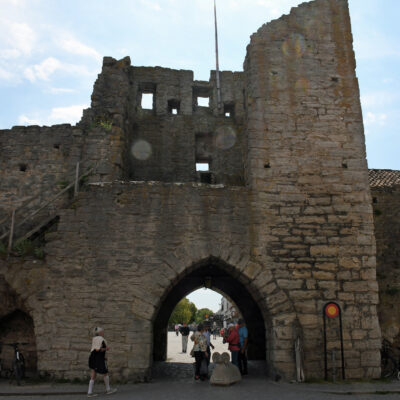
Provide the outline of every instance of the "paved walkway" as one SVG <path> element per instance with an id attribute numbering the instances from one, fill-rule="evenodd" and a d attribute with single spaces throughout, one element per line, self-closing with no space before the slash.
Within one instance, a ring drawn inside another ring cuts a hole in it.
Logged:
<path id="1" fill-rule="evenodd" d="M 193 342 L 189 339 L 193 332 L 190 333 L 188 343 L 187 349 L 187 353 L 182 353 L 182 339 L 181 335 L 177 336 L 175 332 L 168 332 L 168 342 L 167 357 L 167 361 L 171 362 L 182 363 L 193 363 L 194 359 L 189 354 L 193 346 Z M 211 351 L 213 352 L 215 351 L 220 353 L 225 352 L 229 353 L 228 348 L 228 344 L 222 344 L 222 337 L 217 336 L 216 340 L 213 340 L 213 337 L 211 335 L 211 343 L 215 346 L 215 350 Z"/>
<path id="2" fill-rule="evenodd" d="M 99 391 L 103 391 L 103 386 L 99 384 L 95 389 L 100 395 L 95 399 L 134 400 L 225 400 L 266 400 L 338 400 L 350 398 L 360 400 L 398 400 L 400 396 L 400 383 L 398 382 L 384 384 L 380 383 L 375 384 L 371 383 L 343 384 L 301 384 L 277 383 L 262 379 L 248 376 L 240 383 L 230 387 L 215 387 L 206 382 L 195 381 L 190 379 L 184 382 L 180 381 L 160 380 L 145 384 L 138 384 L 116 385 L 118 391 L 115 395 L 107 396 Z M 0 381 L 0 400 L 11 400 L 19 399 L 24 400 L 35 400 L 39 399 L 52 400 L 67 400 L 86 399 L 87 385 L 59 384 L 40 384 L 20 387 L 12 386 Z"/>
<path id="3" fill-rule="evenodd" d="M 181 353 L 181 338 L 172 333 L 169 336 L 168 357 L 171 362 L 160 364 L 161 369 L 177 370 L 176 377 L 174 374 L 155 377 L 151 383 L 143 384 L 114 385 L 119 390 L 115 394 L 108 396 L 104 394 L 104 384 L 96 382 L 95 391 L 100 395 L 94 399 L 135 400 L 237 400 L 344 400 L 348 398 L 360 400 L 400 400 L 400 381 L 369 383 L 321 384 L 303 384 L 277 383 L 269 380 L 261 373 L 255 374 L 261 370 L 259 366 L 255 365 L 253 371 L 247 376 L 239 383 L 230 387 L 219 387 L 211 386 L 209 382 L 194 381 L 192 367 L 193 359 L 190 355 Z M 30 384 L 26 383 L 22 386 L 11 385 L 3 379 L 0 383 L 0 400 L 40 400 L 67 400 L 86 399 L 87 384 L 66 384 L 46 383 Z M 227 345 L 222 344 L 222 338 L 215 340 L 216 349 L 220 352 L 226 351 Z M 192 344 L 189 340 L 188 351 L 190 351 Z"/>

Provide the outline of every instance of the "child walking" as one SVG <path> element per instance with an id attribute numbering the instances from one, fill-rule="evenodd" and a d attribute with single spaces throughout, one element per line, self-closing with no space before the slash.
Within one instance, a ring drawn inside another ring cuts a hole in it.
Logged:
<path id="1" fill-rule="evenodd" d="M 104 338 L 104 329 L 100 327 L 96 327 L 94 331 L 94 336 L 92 340 L 92 344 L 91 351 L 89 358 L 89 367 L 91 370 L 88 392 L 87 397 L 93 397 L 98 395 L 93 392 L 93 388 L 96 376 L 96 372 L 97 373 L 104 375 L 104 381 L 106 389 L 106 394 L 111 394 L 116 392 L 118 390 L 110 388 L 108 370 L 106 360 L 106 352 L 109 348 L 105 339 Z"/>

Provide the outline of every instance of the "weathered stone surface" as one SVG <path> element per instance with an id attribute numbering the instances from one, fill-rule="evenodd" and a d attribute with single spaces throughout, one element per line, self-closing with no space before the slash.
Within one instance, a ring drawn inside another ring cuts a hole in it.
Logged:
<path id="1" fill-rule="evenodd" d="M 1 259 L 0 274 L 17 300 L 32 317 L 35 329 L 39 372 L 59 377 L 81 377 L 86 374 L 91 328 L 102 324 L 110 344 L 109 365 L 116 379 L 148 380 L 153 362 L 166 349 L 165 327 L 172 308 L 186 293 L 194 278 L 200 279 L 206 270 L 216 288 L 237 297 L 239 306 L 256 305 L 245 310 L 259 337 L 250 342 L 254 354 L 267 359 L 270 373 L 290 379 L 294 376 L 293 325 L 299 323 L 307 348 L 304 363 L 307 377 L 321 377 L 322 361 L 322 308 L 327 301 L 337 301 L 342 308 L 345 343 L 351 378 L 374 377 L 379 369 L 379 334 L 372 211 L 360 104 L 347 0 L 317 0 L 292 9 L 290 14 L 261 27 L 251 38 L 242 73 L 222 72 L 221 77 L 223 110 L 218 110 L 214 71 L 209 82 L 193 81 L 193 72 L 131 66 L 129 57 L 119 61 L 106 56 L 93 92 L 92 103 L 77 126 L 21 127 L 0 131 L 0 220 L 31 196 L 40 196 L 29 206 L 32 210 L 73 179 L 77 160 L 83 171 L 96 164 L 95 172 L 87 179 L 89 183 L 73 201 L 66 195 L 37 218 L 56 213 L 60 221 L 46 237 L 44 261 Z M 141 97 L 153 92 L 153 110 L 142 109 Z M 196 162 L 209 162 L 211 174 L 196 173 Z M 210 108 L 198 107 L 198 96 L 210 97 Z M 7 301 L 6 313 L 21 306 Z M 337 337 L 333 334 L 328 347 L 337 346 Z"/>

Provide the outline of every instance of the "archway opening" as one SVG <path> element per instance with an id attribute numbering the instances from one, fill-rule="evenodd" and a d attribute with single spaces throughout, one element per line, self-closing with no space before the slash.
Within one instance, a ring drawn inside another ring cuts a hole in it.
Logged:
<path id="1" fill-rule="evenodd" d="M 234 302 L 244 319 L 249 331 L 248 354 L 249 360 L 266 360 L 266 327 L 265 320 L 260 308 L 255 299 L 254 293 L 249 289 L 249 285 L 245 285 L 239 275 L 233 267 L 217 259 L 209 258 L 203 262 L 193 266 L 182 276 L 173 283 L 167 293 L 161 300 L 159 309 L 155 317 L 153 325 L 153 361 L 166 361 L 167 355 L 168 322 L 171 314 L 180 300 L 198 288 L 207 287 L 225 295 Z"/>
<path id="2" fill-rule="evenodd" d="M 14 349 L 8 344 L 19 343 L 19 351 L 23 354 L 25 361 L 25 371 L 27 376 L 34 376 L 37 372 L 37 358 L 36 343 L 34 329 L 34 324 L 32 318 L 26 313 L 20 310 L 16 310 L 0 319 L 0 340 L 1 346 L 0 357 L 2 364 L 2 368 L 7 369 L 11 369 L 14 356 Z"/>
<path id="3" fill-rule="evenodd" d="M 193 346 L 190 338 L 200 323 L 208 329 L 210 336 L 210 341 L 213 347 L 212 352 L 228 352 L 228 343 L 223 341 L 224 335 L 228 334 L 228 324 L 237 324 L 240 318 L 243 318 L 238 308 L 231 299 L 228 299 L 226 294 L 205 287 L 192 291 L 187 297 L 180 300 L 174 309 L 170 317 L 168 324 L 167 362 L 176 363 L 193 363 L 193 357 L 190 356 L 190 351 Z M 189 333 L 186 338 L 182 335 Z"/>

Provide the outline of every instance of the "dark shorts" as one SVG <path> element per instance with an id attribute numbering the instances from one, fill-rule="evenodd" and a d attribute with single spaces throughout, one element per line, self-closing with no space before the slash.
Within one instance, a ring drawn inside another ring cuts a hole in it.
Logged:
<path id="1" fill-rule="evenodd" d="M 88 365 L 89 363 L 89 368 L 93 370 L 97 373 L 103 374 L 107 374 L 108 370 L 106 361 L 105 356 L 105 352 L 97 351 L 93 350 L 90 355 Z"/>

